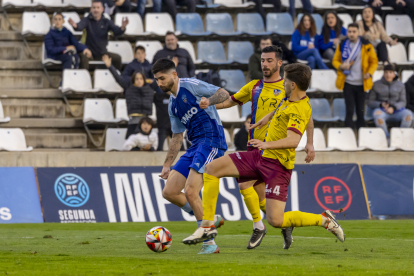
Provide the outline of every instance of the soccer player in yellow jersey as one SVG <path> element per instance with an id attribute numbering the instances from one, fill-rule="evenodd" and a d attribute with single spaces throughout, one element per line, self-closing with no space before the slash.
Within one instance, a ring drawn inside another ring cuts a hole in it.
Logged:
<path id="1" fill-rule="evenodd" d="M 265 140 L 252 139 L 248 142 L 261 151 L 239 152 L 218 158 L 207 165 L 204 172 L 203 213 L 203 221 L 200 227 L 190 236 L 182 241 L 186 244 L 193 244 L 217 236 L 217 231 L 214 225 L 214 218 L 219 190 L 219 177 L 242 177 L 261 180 L 265 183 L 267 219 L 268 223 L 276 228 L 315 226 L 321 226 L 333 233 L 342 243 L 345 238 L 344 232 L 331 212 L 327 210 L 321 214 L 314 214 L 297 211 L 284 212 L 292 170 L 294 166 L 296 153 L 295 149 L 298 145 L 301 137 L 307 126 L 311 117 L 312 109 L 306 93 L 310 83 L 311 71 L 309 67 L 303 64 L 298 63 L 285 66 L 285 80 L 284 84 L 286 97 L 274 112 L 270 113 L 251 127 L 258 127 L 269 124 Z"/>
<path id="2" fill-rule="evenodd" d="M 276 46 L 269 46 L 262 49 L 261 58 L 261 64 L 263 75 L 263 79 L 251 81 L 246 85 L 237 93 L 222 103 L 216 105 L 216 109 L 228 108 L 238 104 L 242 105 L 248 102 L 252 102 L 252 118 L 251 123 L 255 124 L 268 114 L 276 109 L 285 97 L 284 80 L 280 75 L 280 70 L 283 61 L 282 59 L 283 53 L 281 48 Z M 245 179 L 241 176 L 238 180 L 240 190 L 246 205 L 253 218 L 253 234 L 247 246 L 248 249 L 253 249 L 261 244 L 257 241 L 262 239 L 267 231 L 261 217 L 260 209 L 266 214 L 266 208 L 265 185 L 261 185 L 262 181 Z M 313 161 L 314 157 L 313 140 L 313 121 L 308 124 L 307 133 L 307 143 L 305 149 L 307 153 L 306 162 Z M 249 130 L 249 139 L 256 139 L 264 141 L 267 130 L 267 125 L 259 128 Z M 288 249 L 292 240 L 292 234 L 293 228 L 283 228 L 282 233 L 285 240 L 283 248 Z M 258 150 L 258 148 L 248 145 L 247 151 Z"/>

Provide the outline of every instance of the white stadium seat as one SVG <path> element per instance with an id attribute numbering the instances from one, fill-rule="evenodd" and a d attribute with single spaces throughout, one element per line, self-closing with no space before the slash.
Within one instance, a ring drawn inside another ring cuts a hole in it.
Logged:
<path id="1" fill-rule="evenodd" d="M 314 140 L 313 138 L 314 147 L 315 151 L 331 151 L 334 149 L 330 147 L 326 147 L 326 144 L 325 137 L 321 129 L 319 128 L 314 128 Z"/>
<path id="2" fill-rule="evenodd" d="M 407 15 L 390 15 L 390 14 L 386 16 L 386 21 L 385 28 L 388 35 L 396 35 L 399 37 L 403 37 L 407 38 L 414 37 L 413 27 L 412 22 L 409 16 Z"/>
<path id="3" fill-rule="evenodd" d="M 314 69 L 312 72 L 311 84 L 310 87 L 315 90 L 324 92 L 328 93 L 331 92 L 336 93 L 334 92 L 339 92 L 341 91 L 336 88 L 336 82 L 337 76 L 335 71 L 333 70 L 321 70 Z"/>
<path id="4" fill-rule="evenodd" d="M 75 35 L 80 36 L 84 33 L 81 31 L 75 31 L 71 25 L 69 24 L 69 20 L 70 18 L 73 19 L 74 22 L 78 22 L 80 21 L 80 17 L 79 17 L 78 13 L 74 12 L 62 12 L 63 17 L 65 21 L 63 25 L 65 27 Z"/>
<path id="5" fill-rule="evenodd" d="M 399 42 L 394 46 L 387 45 L 388 54 L 389 56 L 389 60 L 391 63 L 395 63 L 399 65 L 409 65 L 414 63 L 413 61 L 408 61 L 407 56 L 406 50 L 404 46 L 401 42 Z"/>
<path id="6" fill-rule="evenodd" d="M 115 151 L 122 151 L 123 146 L 126 140 L 125 138 L 127 132 L 127 128 L 108 128 L 106 133 L 105 146 L 105 150 L 106 152 L 114 150 Z"/>
<path id="7" fill-rule="evenodd" d="M 0 123 L 6 123 L 10 121 L 10 117 L 4 117 L 4 113 L 2 104 L 0 101 Z"/>
<path id="8" fill-rule="evenodd" d="M 6 8 L 9 7 L 23 8 L 24 7 L 33 7 L 37 6 L 37 3 L 34 3 L 30 0 L 4 0 L 6 1 L 2 1 L 2 7 Z"/>
<path id="9" fill-rule="evenodd" d="M 41 53 L 42 60 L 42 64 L 47 66 L 52 65 L 57 65 L 62 64 L 62 62 L 58 60 L 50 59 L 52 58 L 47 58 L 47 54 L 46 52 L 45 45 L 46 44 L 42 43 L 42 55 Z"/>
<path id="10" fill-rule="evenodd" d="M 0 128 L 0 150 L 9 151 L 30 151 L 34 149 L 31 147 L 27 147 L 24 133 L 23 132 L 20 128 Z"/>
<path id="11" fill-rule="evenodd" d="M 77 8 L 90 8 L 92 4 L 92 0 L 65 0 L 63 1 L 69 5 L 69 6 Z"/>
<path id="12" fill-rule="evenodd" d="M 396 149 L 392 147 L 388 147 L 388 142 L 384 131 L 380 128 L 367 128 L 363 127 L 358 129 L 358 143 L 360 147 L 364 147 L 374 151 L 392 151 Z"/>
<path id="13" fill-rule="evenodd" d="M 115 25 L 120 26 L 122 25 L 122 18 L 127 17 L 129 21 L 129 23 L 126 27 L 126 29 L 124 35 L 129 35 L 133 36 L 140 35 L 144 35 L 144 30 L 142 20 L 139 14 L 137 13 L 116 13 L 114 21 Z"/>
<path id="14" fill-rule="evenodd" d="M 373 82 L 380 80 L 383 76 L 384 71 L 382 70 L 378 70 L 376 71 L 375 71 L 372 78 L 373 80 Z"/>
<path id="15" fill-rule="evenodd" d="M 377 20 L 382 23 L 383 23 L 383 21 L 380 15 L 379 14 L 375 14 L 375 16 L 376 20 Z M 356 22 L 362 20 L 362 18 L 361 14 L 358 14 L 356 17 L 355 23 Z"/>
<path id="16" fill-rule="evenodd" d="M 357 145 L 355 135 L 352 129 L 350 128 L 329 128 L 328 131 L 328 147 L 339 150 L 344 151 L 360 151 L 366 149 L 362 147 L 357 147 Z"/>
<path id="17" fill-rule="evenodd" d="M 234 143 L 233 142 L 230 135 L 229 131 L 225 128 L 223 128 L 225 136 L 226 143 L 228 148 L 228 151 L 235 151 Z"/>
<path id="18" fill-rule="evenodd" d="M 214 4 L 218 4 L 225 7 L 232 8 L 246 8 L 248 7 L 255 6 L 255 3 L 250 1 L 234 0 L 215 0 L 214 3 Z"/>
<path id="19" fill-rule="evenodd" d="M 244 122 L 245 120 L 245 119 L 240 117 L 239 107 L 237 105 L 230 108 L 222 109 L 217 110 L 217 111 L 222 122 L 229 123 L 237 123 Z"/>
<path id="20" fill-rule="evenodd" d="M 410 42 L 408 48 L 408 52 L 409 56 L 408 60 L 411 61 L 413 61 L 414 63 L 414 42 Z"/>
<path id="21" fill-rule="evenodd" d="M 198 64 L 202 62 L 202 60 L 197 60 L 196 57 L 194 48 L 192 43 L 190 42 L 192 41 L 178 41 L 178 43 L 179 47 L 184 49 L 188 51 L 192 59 L 195 64 Z"/>
<path id="22" fill-rule="evenodd" d="M 84 105 L 84 109 L 83 122 L 86 123 L 90 122 L 107 123 L 116 123 L 122 120 L 114 118 L 113 110 L 111 103 L 108 99 L 105 98 L 101 99 L 85 99 Z"/>
<path id="23" fill-rule="evenodd" d="M 115 118 L 125 121 L 129 121 L 129 118 L 127 110 L 126 99 L 117 99 L 116 102 L 115 114 Z"/>
<path id="24" fill-rule="evenodd" d="M 91 77 L 88 70 L 84 69 L 66 69 L 63 71 L 62 92 L 63 93 L 73 92 L 78 93 L 94 93 L 99 91 L 96 89 L 92 88 L 92 84 Z"/>
<path id="25" fill-rule="evenodd" d="M 140 45 L 144 47 L 146 51 L 146 58 L 151 64 L 153 61 L 153 59 L 155 55 L 159 50 L 163 49 L 163 47 L 160 41 L 138 41 L 136 44 L 136 46 Z"/>
<path id="26" fill-rule="evenodd" d="M 35 2 L 40 6 L 48 7 L 52 7 L 57 8 L 67 7 L 68 5 L 67 3 L 63 3 L 62 0 L 36 0 Z"/>
<path id="27" fill-rule="evenodd" d="M 401 81 L 404 83 L 406 83 L 408 80 L 413 74 L 413 70 L 403 70 L 401 76 Z"/>
<path id="28" fill-rule="evenodd" d="M 295 7 L 296 9 L 300 9 L 304 7 L 303 6 L 301 0 L 295 0 Z M 281 0 L 281 3 L 283 7 L 287 8 L 291 7 L 290 6 L 289 0 Z"/>
<path id="29" fill-rule="evenodd" d="M 23 12 L 22 21 L 22 34 L 23 36 L 30 35 L 45 35 L 49 32 L 50 28 L 50 20 L 48 14 L 45 12 Z"/>
<path id="30" fill-rule="evenodd" d="M 133 51 L 131 45 L 128 41 L 109 41 L 107 47 L 108 52 L 116 53 L 117 54 L 121 56 L 121 59 L 123 64 L 127 64 L 133 61 L 134 57 Z"/>
<path id="31" fill-rule="evenodd" d="M 343 23 L 343 27 L 347 29 L 349 24 L 353 23 L 353 20 L 350 14 L 346 13 L 339 13 L 338 16 L 342 21 Z"/>
<path id="32" fill-rule="evenodd" d="M 233 142 L 234 140 L 235 136 L 240 130 L 240 128 L 234 128 L 233 133 Z"/>
<path id="33" fill-rule="evenodd" d="M 115 79 L 111 73 L 108 69 L 96 69 L 94 73 L 94 88 L 98 91 L 110 93 L 121 93 L 123 92 L 123 88 L 117 83 Z"/>
<path id="34" fill-rule="evenodd" d="M 404 151 L 414 151 L 414 129 L 410 128 L 391 128 L 390 138 L 390 142 L 391 146 Z"/>
<path id="35" fill-rule="evenodd" d="M 296 151 L 303 151 L 307 143 L 307 131 L 305 131 L 302 136 L 300 141 L 296 149 Z"/>
<path id="36" fill-rule="evenodd" d="M 145 16 L 145 20 L 146 32 L 149 33 L 161 36 L 163 36 L 169 31 L 175 32 L 174 31 L 174 27 L 173 20 L 170 14 L 166 13 L 147 13 Z"/>
<path id="37" fill-rule="evenodd" d="M 335 4 L 334 3 L 333 5 L 331 0 L 311 0 L 311 3 L 314 8 L 319 9 L 327 9 L 332 10 L 340 8 L 340 6 Z"/>
<path id="38" fill-rule="evenodd" d="M 156 107 L 154 103 L 152 106 L 152 114 L 149 116 L 147 117 L 151 118 L 155 123 L 157 121 L 156 112 Z"/>

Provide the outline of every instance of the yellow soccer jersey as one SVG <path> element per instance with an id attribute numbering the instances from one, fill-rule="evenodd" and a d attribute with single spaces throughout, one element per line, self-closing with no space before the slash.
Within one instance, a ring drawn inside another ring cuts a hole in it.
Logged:
<path id="1" fill-rule="evenodd" d="M 250 101 L 252 102 L 252 124 L 256 123 L 269 113 L 276 109 L 285 96 L 284 84 L 284 80 L 282 77 L 279 81 L 273 82 L 266 82 L 262 80 L 254 80 L 245 85 L 239 92 L 232 96 L 231 95 L 232 100 L 242 105 Z M 261 128 L 260 130 L 256 129 L 250 130 L 249 135 L 249 139 L 259 139 L 263 141 L 267 132 L 267 128 Z"/>
<path id="2" fill-rule="evenodd" d="M 291 130 L 301 135 L 303 134 L 306 129 L 312 113 L 312 108 L 308 97 L 306 96 L 300 100 L 295 102 L 285 99 L 276 111 L 269 125 L 265 140 L 268 141 L 276 141 L 287 137 L 287 130 Z M 262 156 L 267 158 L 278 159 L 283 166 L 288 169 L 293 169 L 294 167 L 296 152 L 294 147 L 289 149 L 279 149 L 263 150 Z"/>

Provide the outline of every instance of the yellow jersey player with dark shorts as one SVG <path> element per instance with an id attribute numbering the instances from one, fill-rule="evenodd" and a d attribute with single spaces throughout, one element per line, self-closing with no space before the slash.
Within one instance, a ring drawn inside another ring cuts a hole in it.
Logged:
<path id="1" fill-rule="evenodd" d="M 275 111 L 271 112 L 251 127 L 253 128 L 268 125 L 267 133 L 264 141 L 257 139 L 250 139 L 249 143 L 260 150 L 247 152 L 238 152 L 224 156 L 213 161 L 207 165 L 204 174 L 203 209 L 203 221 L 200 227 L 190 236 L 182 241 L 186 244 L 192 244 L 200 242 L 207 238 L 217 236 L 217 231 L 214 225 L 214 218 L 219 190 L 219 178 L 226 177 L 242 177 L 259 180 L 265 185 L 267 220 L 270 225 L 276 228 L 303 227 L 308 226 L 322 226 L 337 237 L 342 243 L 345 239 L 344 231 L 338 223 L 331 211 L 327 210 L 320 214 L 315 214 L 296 211 L 284 212 L 288 193 L 288 188 L 294 166 L 296 154 L 295 150 L 300 141 L 301 137 L 311 120 L 312 110 L 306 91 L 309 86 L 312 73 L 307 65 L 298 63 L 285 66 L 285 87 L 286 97 Z"/>
<path id="2" fill-rule="evenodd" d="M 216 105 L 216 109 L 228 108 L 238 104 L 242 105 L 248 102 L 252 102 L 251 115 L 251 124 L 258 122 L 267 115 L 275 110 L 282 102 L 285 97 L 284 80 L 280 75 L 280 70 L 283 61 L 282 59 L 283 53 L 280 47 L 274 46 L 263 47 L 261 58 L 261 64 L 263 75 L 263 79 L 259 80 L 253 80 L 243 87 L 238 92 L 222 103 Z M 261 181 L 240 177 L 238 180 L 240 190 L 246 205 L 253 218 L 253 233 L 246 248 L 252 249 L 260 245 L 260 243 L 267 231 L 262 221 L 260 210 L 266 213 L 266 208 L 265 185 L 260 185 Z M 313 138 L 313 121 L 311 121 L 307 130 L 307 144 L 305 150 L 307 153 L 306 162 L 310 162 L 314 159 Z M 265 140 L 267 129 L 267 125 L 261 128 L 257 128 L 249 130 L 249 139 Z M 281 230 L 285 240 L 284 248 L 289 249 L 293 228 L 289 228 Z M 248 144 L 247 151 L 259 151 L 254 147 Z"/>

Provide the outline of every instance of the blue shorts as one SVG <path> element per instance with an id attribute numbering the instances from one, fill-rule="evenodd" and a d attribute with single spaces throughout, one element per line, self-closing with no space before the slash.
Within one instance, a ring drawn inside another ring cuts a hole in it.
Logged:
<path id="1" fill-rule="evenodd" d="M 192 168 L 200 173 L 204 173 L 205 166 L 213 160 L 220 157 L 224 155 L 225 151 L 217 148 L 213 148 L 209 146 L 205 145 L 199 145 L 190 148 L 184 155 L 182 155 L 175 165 L 174 165 L 172 169 L 177 171 L 187 178 L 190 170 Z"/>

